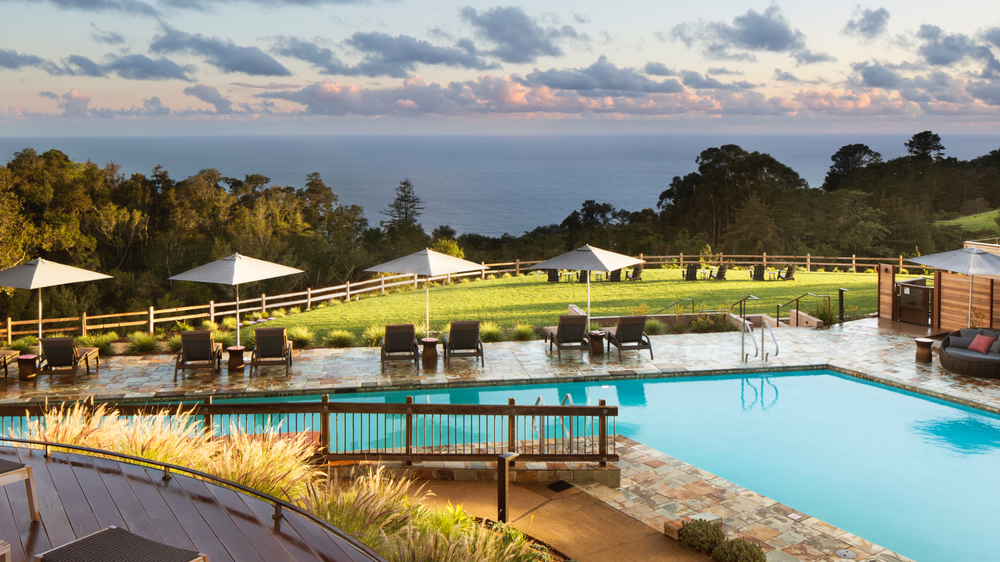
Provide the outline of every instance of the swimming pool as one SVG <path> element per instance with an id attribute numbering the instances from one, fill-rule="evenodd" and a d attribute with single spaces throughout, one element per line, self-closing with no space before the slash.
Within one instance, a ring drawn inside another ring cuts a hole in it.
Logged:
<path id="1" fill-rule="evenodd" d="M 894 389 L 828 371 L 810 371 L 751 376 L 719 376 L 469 388 L 332 395 L 331 400 L 361 402 L 401 402 L 410 394 L 417 402 L 503 404 L 512 396 L 521 404 L 533 403 L 540 395 L 547 404 L 557 404 L 568 393 L 576 404 L 596 404 L 601 397 L 620 407 L 617 432 L 920 562 L 964 560 L 1000 560 L 1000 537 L 993 529 L 1000 493 L 996 482 L 1000 469 L 1000 416 Z M 315 396 L 281 400 L 317 400 Z"/>

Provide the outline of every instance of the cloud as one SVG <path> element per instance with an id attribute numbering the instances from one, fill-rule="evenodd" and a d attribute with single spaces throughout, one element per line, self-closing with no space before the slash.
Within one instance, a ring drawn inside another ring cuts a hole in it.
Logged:
<path id="1" fill-rule="evenodd" d="M 340 75 L 354 75 L 353 70 L 338 59 L 331 49 L 319 46 L 312 42 L 292 37 L 279 37 L 277 43 L 272 49 L 275 54 L 304 61 L 309 63 L 323 74 Z"/>
<path id="2" fill-rule="evenodd" d="M 63 95 L 59 104 L 63 111 L 63 116 L 68 117 L 86 117 L 88 113 L 88 108 L 91 98 L 81 93 L 77 89 L 72 89 L 71 91 Z"/>
<path id="3" fill-rule="evenodd" d="M 233 113 L 231 101 L 220 94 L 216 88 L 200 83 L 183 89 L 183 93 L 196 98 L 215 107 L 216 113 L 221 115 Z"/>
<path id="4" fill-rule="evenodd" d="M 820 79 L 808 80 L 802 79 L 788 72 L 783 71 L 779 68 L 776 68 L 772 79 L 779 82 L 783 82 L 795 84 L 819 84 L 825 82 L 824 80 Z"/>
<path id="5" fill-rule="evenodd" d="M 164 106 L 161 101 L 156 95 L 149 99 L 143 99 L 143 107 L 133 107 L 128 109 L 92 108 L 89 111 L 90 115 L 96 117 L 109 119 L 121 116 L 130 117 L 152 117 L 167 116 L 173 113 L 169 108 Z"/>
<path id="6" fill-rule="evenodd" d="M 721 67 L 711 67 L 707 69 L 706 74 L 711 75 L 744 75 L 744 71 L 732 70 L 727 68 Z"/>
<path id="7" fill-rule="evenodd" d="M 280 63 L 257 47 L 247 47 L 239 46 L 229 40 L 207 37 L 200 34 L 192 34 L 165 27 L 163 33 L 154 37 L 149 50 L 154 53 L 166 53 L 189 52 L 197 54 L 205 58 L 206 62 L 225 73 L 241 73 L 254 76 L 291 76 L 291 72 Z"/>
<path id="8" fill-rule="evenodd" d="M 967 35 L 959 33 L 947 34 L 939 27 L 927 24 L 922 24 L 917 33 L 917 37 L 924 42 L 917 50 L 927 63 L 933 66 L 950 66 L 968 59 L 984 62 L 986 66 L 983 72 L 983 76 L 994 76 L 1000 73 L 1000 63 L 994 55 L 988 45 L 981 45 Z M 984 38 L 991 42 L 1000 38 L 1000 30 L 993 28 L 984 32 Z"/>
<path id="9" fill-rule="evenodd" d="M 69 10 L 98 13 L 113 12 L 136 16 L 159 18 L 163 17 L 163 12 L 151 4 L 137 0 L 18 0 L 28 3 L 44 3 L 62 10 Z M 243 3 L 255 4 L 267 7 L 296 7 L 300 6 L 315 7 L 326 5 L 369 4 L 371 0 L 158 0 L 157 4 L 168 10 L 192 10 L 204 12 L 212 11 L 217 5 Z M 19 1 L 17 0 L 0 0 L 1 1 Z"/>
<path id="10" fill-rule="evenodd" d="M 860 38 L 865 42 L 869 42 L 879 37 L 887 31 L 890 14 L 888 10 L 884 8 L 879 8 L 875 10 L 868 8 L 861 10 L 859 6 L 855 8 L 853 19 L 849 20 L 842 31 L 843 34 Z"/>
<path id="11" fill-rule="evenodd" d="M 21 0 L 31 3 L 46 3 L 63 10 L 71 10 L 100 13 L 107 12 L 116 12 L 136 16 L 160 17 L 160 11 L 148 3 L 135 0 Z"/>
<path id="12" fill-rule="evenodd" d="M 836 58 L 826 53 L 814 52 L 808 49 L 805 49 L 791 54 L 796 61 L 796 66 L 826 62 L 836 62 Z"/>
<path id="13" fill-rule="evenodd" d="M 647 62 L 644 68 L 646 74 L 658 76 L 678 76 L 678 72 L 667 67 L 663 63 L 657 62 Z"/>
<path id="14" fill-rule="evenodd" d="M 33 55 L 21 54 L 14 50 L 0 49 L 0 68 L 11 70 L 19 70 L 26 67 L 39 67 L 44 65 L 46 61 L 40 57 Z"/>
<path id="15" fill-rule="evenodd" d="M 496 46 L 490 53 L 504 62 L 513 63 L 534 63 L 540 55 L 558 57 L 564 54 L 557 43 L 569 39 L 587 40 L 587 36 L 578 34 L 572 26 L 566 25 L 559 28 L 550 26 L 544 27 L 517 7 L 497 7 L 481 12 L 468 6 L 460 10 L 460 18 L 474 27 L 480 36 Z"/>
<path id="16" fill-rule="evenodd" d="M 124 44 L 126 40 L 122 33 L 104 31 L 97 27 L 95 23 L 91 23 L 91 27 L 96 31 L 89 36 L 96 42 L 112 45 Z"/>
<path id="17" fill-rule="evenodd" d="M 232 82 L 231 85 L 233 85 L 247 88 L 271 90 L 301 89 L 301 86 L 296 84 L 285 84 L 272 82 L 265 85 L 261 85 L 239 82 Z"/>
<path id="18" fill-rule="evenodd" d="M 36 94 L 41 97 L 46 98 L 57 101 L 60 99 L 59 95 L 53 92 L 49 91 L 43 91 Z"/>
<path id="19" fill-rule="evenodd" d="M 1000 106 L 1000 82 L 995 81 L 976 81 L 968 84 L 965 89 L 971 96 L 989 105 L 996 106 Z"/>
<path id="20" fill-rule="evenodd" d="M 108 62 L 101 66 L 107 72 L 113 72 L 122 78 L 132 80 L 160 80 L 175 79 L 187 81 L 193 80 L 187 75 L 195 70 L 192 66 L 182 66 L 166 58 L 153 59 L 141 54 L 131 55 L 108 55 Z"/>
<path id="21" fill-rule="evenodd" d="M 683 91 L 683 87 L 675 79 L 668 79 L 658 82 L 640 74 L 636 69 L 628 67 L 619 68 L 601 55 L 596 63 L 586 68 L 572 68 L 558 70 L 554 68 L 544 71 L 535 70 L 522 79 L 516 78 L 517 81 L 527 86 L 545 86 L 551 88 L 604 95 L 623 92 L 644 94 L 651 93 L 675 93 Z"/>
<path id="22" fill-rule="evenodd" d="M 683 79 L 684 85 L 696 89 L 736 90 L 746 90 L 754 88 L 755 85 L 745 81 L 730 83 L 724 83 L 712 77 L 704 76 L 697 72 L 685 70 L 681 72 Z"/>
<path id="23" fill-rule="evenodd" d="M 66 58 L 67 64 L 67 73 L 76 76 L 81 76 L 102 77 L 106 76 L 106 72 L 102 69 L 100 65 L 89 58 L 81 55 L 72 55 Z"/>

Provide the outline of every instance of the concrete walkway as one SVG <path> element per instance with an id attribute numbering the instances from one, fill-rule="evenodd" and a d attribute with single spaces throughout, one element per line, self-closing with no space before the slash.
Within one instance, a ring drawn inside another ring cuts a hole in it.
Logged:
<path id="1" fill-rule="evenodd" d="M 711 558 L 683 546 L 677 541 L 634 519 L 575 487 L 559 492 L 554 492 L 542 484 L 512 484 L 510 490 L 512 522 L 516 528 L 550 545 L 577 562 L 629 561 L 634 562 L 709 562 Z M 435 494 L 424 503 L 429 506 L 461 505 L 468 513 L 481 518 L 496 519 L 497 484 L 485 482 L 417 481 Z"/>

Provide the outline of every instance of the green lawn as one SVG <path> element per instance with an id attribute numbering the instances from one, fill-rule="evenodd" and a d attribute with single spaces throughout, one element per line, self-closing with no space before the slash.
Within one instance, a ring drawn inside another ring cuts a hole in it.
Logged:
<path id="1" fill-rule="evenodd" d="M 1000 233 L 1000 229 L 995 221 L 998 211 L 994 210 L 946 221 L 936 221 L 934 225 L 941 226 L 957 226 L 969 231 L 976 231 L 989 230 L 995 232 Z"/>
<path id="2" fill-rule="evenodd" d="M 682 281 L 679 269 L 646 270 L 642 282 L 592 283 L 592 315 L 597 316 L 625 315 L 643 303 L 653 312 L 679 299 L 694 298 L 696 310 L 726 307 L 751 293 L 761 300 L 749 302 L 749 311 L 774 315 L 776 306 L 806 293 L 830 294 L 836 307 L 837 288 L 848 288 L 844 303 L 860 307 L 863 312 L 875 312 L 877 304 L 877 277 L 875 273 L 813 273 L 797 272 L 795 281 L 754 282 L 749 280 L 749 271 L 729 271 L 729 281 Z M 565 314 L 570 303 L 586 308 L 586 284 L 564 282 L 550 285 L 544 274 L 531 275 L 432 287 L 430 293 L 432 330 L 445 329 L 449 321 L 467 319 L 492 320 L 506 328 L 523 321 L 536 326 L 553 325 L 560 314 Z M 269 322 L 268 326 L 307 326 L 320 336 L 333 329 L 343 329 L 354 333 L 359 344 L 362 331 L 371 324 L 404 323 L 423 323 L 425 293 L 422 289 L 379 296 L 333 305 Z M 810 310 L 816 301 L 803 299 L 803 310 Z"/>

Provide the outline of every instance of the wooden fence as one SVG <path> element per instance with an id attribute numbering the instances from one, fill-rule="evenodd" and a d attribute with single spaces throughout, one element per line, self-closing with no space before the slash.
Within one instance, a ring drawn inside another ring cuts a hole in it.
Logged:
<path id="1" fill-rule="evenodd" d="M 308 310 L 315 304 L 333 299 L 347 300 L 361 295 L 375 293 L 384 294 L 387 289 L 409 284 L 418 289 L 422 282 L 447 282 L 461 278 L 477 278 L 484 280 L 489 276 L 506 274 L 521 275 L 542 260 L 524 261 L 518 259 L 512 262 L 482 263 L 484 270 L 426 278 L 411 274 L 377 277 L 367 280 L 279 295 L 265 295 L 239 301 L 240 314 L 259 312 L 265 315 L 268 310 L 298 306 Z M 90 331 L 109 330 L 140 326 L 152 334 L 158 325 L 190 320 L 206 319 L 213 322 L 236 313 L 236 302 L 210 302 L 208 304 L 161 309 L 150 306 L 147 310 L 93 315 L 82 314 L 78 317 L 46 318 L 42 320 L 42 333 L 86 334 Z M 735 255 L 719 253 L 704 257 L 696 254 L 658 255 L 646 256 L 640 253 L 638 257 L 646 262 L 646 268 L 681 267 L 696 263 L 742 265 L 762 264 L 780 269 L 792 264 L 806 271 L 829 268 L 839 268 L 845 270 L 873 269 L 888 258 L 845 256 L 838 257 L 803 255 Z M 10 344 L 15 337 L 37 334 L 38 320 L 14 320 L 8 316 L 0 334 Z M 903 267 L 904 257 L 889 258 Z"/>

